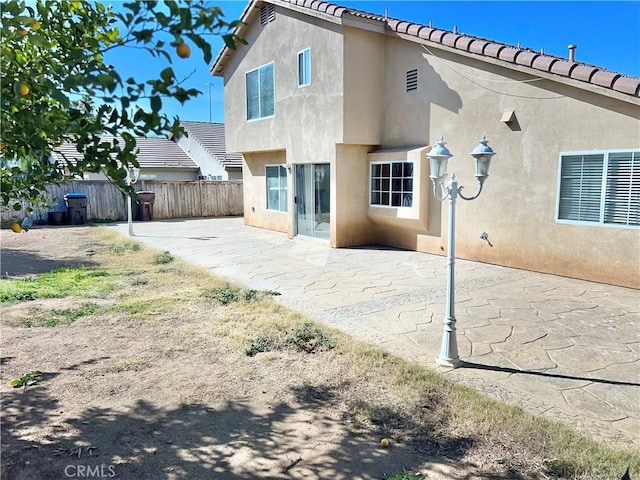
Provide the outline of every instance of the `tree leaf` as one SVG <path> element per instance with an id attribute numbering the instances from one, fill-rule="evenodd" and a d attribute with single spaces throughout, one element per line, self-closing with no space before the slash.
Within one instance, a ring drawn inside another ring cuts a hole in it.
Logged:
<path id="1" fill-rule="evenodd" d="M 0 124 L 2 128 L 3 157 L 17 160 L 21 168 L 11 174 L 0 159 L 0 192 L 1 206 L 19 211 L 37 203 L 49 184 L 58 184 L 84 172 L 97 172 L 104 167 L 111 181 L 122 186 L 121 171 L 112 155 L 113 145 L 100 146 L 99 135 L 109 134 L 119 138 L 127 134 L 142 136 L 151 134 L 167 136 L 173 125 L 162 111 L 164 97 L 184 103 L 200 93 L 196 90 L 181 88 L 173 69 L 167 66 L 174 61 L 167 49 L 169 40 L 188 36 L 203 53 L 205 64 L 211 61 L 211 46 L 199 32 L 228 31 L 229 24 L 224 21 L 219 7 L 209 7 L 204 0 L 165 2 L 145 1 L 129 1 L 113 11 L 101 2 L 79 1 L 48 2 L 43 0 L 11 0 L 2 3 L 2 63 Z M 108 64 L 112 52 L 135 46 L 141 54 L 165 59 L 167 63 L 156 70 L 138 69 L 135 75 L 122 80 L 121 73 L 126 66 Z M 48 161 L 51 152 L 67 141 L 74 142 L 83 157 L 66 170 L 59 164 Z M 135 161 L 136 140 L 132 137 L 119 146 L 118 161 Z M 150 112 L 137 108 L 133 114 L 126 111 L 142 98 L 149 98 Z M 27 36 L 15 35 L 18 28 L 27 28 Z M 224 40 L 230 44 L 237 38 L 231 35 Z M 23 95 L 25 89 L 22 85 L 29 87 L 29 94 Z M 40 28 L 33 28 L 37 20 Z"/>
<path id="2" fill-rule="evenodd" d="M 173 81 L 175 77 L 175 75 L 172 68 L 170 67 L 165 67 L 167 68 L 163 69 L 160 75 L 163 81 L 167 84 L 171 84 Z"/>

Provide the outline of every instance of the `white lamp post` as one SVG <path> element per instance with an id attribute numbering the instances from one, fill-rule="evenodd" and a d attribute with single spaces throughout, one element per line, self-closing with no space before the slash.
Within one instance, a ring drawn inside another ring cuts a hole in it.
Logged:
<path id="1" fill-rule="evenodd" d="M 209 100 L 209 123 L 213 122 L 212 121 L 212 111 L 211 96 L 211 92 L 212 82 L 206 82 L 205 85 L 208 86 Z"/>
<path id="2" fill-rule="evenodd" d="M 466 198 L 462 193 L 463 186 L 458 184 L 454 173 L 448 185 L 444 185 L 447 175 L 447 169 L 448 159 L 453 156 L 445 146 L 443 136 L 438 140 L 428 155 L 430 159 L 430 177 L 433 183 L 434 196 L 441 201 L 449 199 L 448 244 L 447 262 L 448 266 L 447 279 L 447 301 L 444 321 L 443 334 L 440 354 L 436 361 L 440 365 L 452 367 L 458 367 L 462 364 L 458 353 L 456 333 L 455 298 L 455 203 L 458 196 L 467 201 L 476 199 L 481 193 L 484 182 L 489 175 L 488 173 L 491 159 L 495 153 L 487 144 L 488 142 L 484 134 L 479 144 L 471 154 L 475 160 L 475 176 L 478 183 L 478 189 L 475 195 Z"/>
<path id="3" fill-rule="evenodd" d="M 128 187 L 137 182 L 139 177 L 140 169 L 136 167 L 126 167 L 126 176 L 125 180 Z M 132 201 L 131 196 L 129 192 L 127 192 L 127 207 L 128 229 L 128 236 L 134 236 L 132 218 Z"/>

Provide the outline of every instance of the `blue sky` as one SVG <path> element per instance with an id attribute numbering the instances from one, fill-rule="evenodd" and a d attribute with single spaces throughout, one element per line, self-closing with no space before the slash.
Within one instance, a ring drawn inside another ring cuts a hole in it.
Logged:
<path id="1" fill-rule="evenodd" d="M 387 9 L 390 17 L 427 25 L 431 21 L 435 27 L 450 30 L 457 26 L 459 32 L 533 49 L 539 51 L 542 47 L 547 54 L 568 57 L 568 44 L 577 44 L 576 60 L 606 68 L 621 73 L 640 77 L 640 1 L 461 1 L 398 1 L 390 0 L 370 1 L 344 0 L 333 3 L 383 15 Z M 170 116 L 179 115 L 182 120 L 209 121 L 211 108 L 211 121 L 224 122 L 223 87 L 221 78 L 212 77 L 200 54 L 194 48 L 192 56 L 187 60 L 176 59 L 173 66 L 178 77 L 190 75 L 184 86 L 201 90 L 204 94 L 182 106 L 178 102 L 165 103 L 165 111 Z M 159 73 L 166 65 L 149 57 L 132 60 L 129 51 L 125 50 L 111 58 L 112 62 L 123 75 L 135 75 L 137 71 L 144 70 L 146 75 L 155 70 Z M 209 3 L 221 7 L 228 21 L 238 19 L 248 2 L 232 0 L 214 0 Z M 219 37 L 210 37 L 215 56 L 224 43 Z"/>

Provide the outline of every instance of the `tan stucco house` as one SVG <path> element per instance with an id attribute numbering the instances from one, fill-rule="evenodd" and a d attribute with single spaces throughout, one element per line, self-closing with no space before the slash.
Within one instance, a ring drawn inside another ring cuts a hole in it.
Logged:
<path id="1" fill-rule="evenodd" d="M 458 257 L 632 287 L 640 288 L 640 80 L 573 60 L 427 26 L 383 17 L 323 2 L 304 0 L 250 1 L 241 19 L 247 24 L 237 32 L 249 42 L 235 50 L 223 48 L 210 71 L 224 80 L 227 149 L 243 154 L 244 214 L 246 224 L 324 241 L 333 248 L 377 243 L 443 255 L 447 246 L 447 204 L 436 200 L 432 192 L 428 154 L 437 137 L 444 136 L 453 155 L 448 167 L 470 194 L 476 190 L 471 153 L 484 133 L 496 152 L 482 196 L 472 202 L 458 202 L 456 238 Z"/>

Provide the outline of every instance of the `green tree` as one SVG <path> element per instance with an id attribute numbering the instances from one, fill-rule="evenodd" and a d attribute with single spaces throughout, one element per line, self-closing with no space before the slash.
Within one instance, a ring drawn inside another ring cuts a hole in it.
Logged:
<path id="1" fill-rule="evenodd" d="M 219 7 L 206 5 L 204 0 L 148 1 L 125 3 L 116 11 L 99 2 L 85 0 L 35 1 L 10 0 L 0 3 L 2 23 L 0 54 L 1 91 L 0 156 L 0 184 L 2 205 L 19 209 L 23 200 L 32 205 L 40 201 L 46 185 L 63 182 L 86 172 L 104 171 L 111 180 L 125 190 L 125 167 L 138 166 L 135 154 L 135 136 L 179 134 L 179 118 L 167 118 L 162 109 L 163 99 L 172 98 L 182 103 L 200 94 L 199 90 L 183 88 L 171 65 L 174 58 L 190 56 L 189 42 L 199 49 L 206 64 L 212 61 L 211 47 L 205 37 L 219 34 L 231 48 L 243 40 L 233 33 L 238 21 L 226 22 Z M 104 59 L 114 49 L 132 47 L 166 60 L 166 67 L 158 72 L 141 72 L 144 78 L 122 78 L 116 68 Z M 52 151 L 65 142 L 72 142 L 83 155 L 84 160 L 64 165 L 50 162 Z M 102 133 L 122 138 L 121 142 L 99 140 Z"/>

